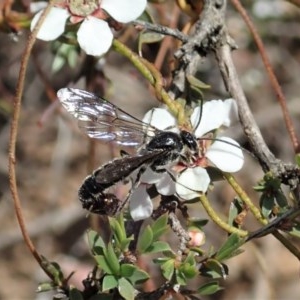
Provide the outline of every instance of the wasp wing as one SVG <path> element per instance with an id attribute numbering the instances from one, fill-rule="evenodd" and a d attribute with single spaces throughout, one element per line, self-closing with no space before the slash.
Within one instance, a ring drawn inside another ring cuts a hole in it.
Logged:
<path id="1" fill-rule="evenodd" d="M 116 183 L 125 179 L 142 166 L 149 165 L 160 156 L 165 154 L 167 150 L 160 149 L 153 151 L 144 153 L 133 156 L 129 155 L 121 158 L 118 158 L 104 165 L 98 169 L 94 171 L 93 175 L 94 175 L 95 180 L 101 187 L 106 188 Z"/>
<path id="2" fill-rule="evenodd" d="M 89 92 L 80 89 L 66 88 L 62 88 L 57 93 L 57 95 L 64 108 L 79 121 L 79 126 L 89 137 L 107 141 L 113 141 L 118 144 L 126 146 L 137 146 L 143 143 L 145 138 L 145 126 L 147 126 L 147 131 L 149 131 L 149 126 L 138 119 L 132 116 L 108 101 Z M 150 126 L 150 131 L 156 131 L 156 128 Z"/>

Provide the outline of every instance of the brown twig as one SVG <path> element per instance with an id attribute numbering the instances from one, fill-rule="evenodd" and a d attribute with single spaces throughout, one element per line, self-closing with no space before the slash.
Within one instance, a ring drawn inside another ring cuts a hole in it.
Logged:
<path id="1" fill-rule="evenodd" d="M 283 115 L 288 133 L 289 133 L 292 144 L 293 144 L 294 152 L 297 153 L 300 151 L 299 141 L 296 135 L 294 126 L 287 107 L 286 100 L 281 88 L 275 75 L 269 59 L 262 41 L 254 25 L 246 11 L 241 4 L 239 0 L 231 0 L 231 1 L 243 18 L 253 36 L 253 38 L 257 46 L 262 58 L 265 67 L 270 80 L 270 82 L 274 90 L 280 105 L 282 109 Z"/>
<path id="2" fill-rule="evenodd" d="M 295 5 L 296 6 L 300 7 L 300 0 L 285 0 Z"/>
<path id="3" fill-rule="evenodd" d="M 158 70 L 162 70 L 161 69 L 167 53 L 169 49 L 170 50 L 171 50 L 172 42 L 172 38 L 169 36 L 167 36 L 162 42 L 159 49 L 158 53 L 155 60 L 154 65 Z M 176 28 L 177 22 L 178 24 L 178 19 L 180 12 L 177 6 L 175 4 L 173 10 L 171 14 L 172 17 L 170 22 L 169 27 L 173 29 Z"/>
<path id="4" fill-rule="evenodd" d="M 227 90 L 234 99 L 236 99 L 238 106 L 240 118 L 244 131 L 249 140 L 254 151 L 263 169 L 266 171 L 272 170 L 274 166 L 278 165 L 280 161 L 273 155 L 266 144 L 256 123 L 250 109 L 245 95 L 241 85 L 234 65 L 232 60 L 231 53 L 231 48 L 228 43 L 225 43 L 216 49 L 216 56 L 219 63 L 219 67 Z"/>
<path id="5" fill-rule="evenodd" d="M 50 10 L 53 5 L 51 0 L 48 6 L 44 11 L 38 22 L 28 39 L 27 45 L 24 52 L 22 57 L 20 70 L 17 84 L 16 93 L 14 100 L 14 109 L 13 116 L 11 124 L 11 130 L 9 146 L 9 179 L 10 187 L 15 209 L 18 222 L 25 242 L 30 251 L 36 260 L 39 264 L 44 270 L 51 279 L 52 275 L 43 268 L 43 259 L 38 253 L 28 233 L 24 218 L 22 211 L 21 202 L 18 194 L 18 190 L 16 176 L 16 145 L 18 129 L 18 123 L 20 114 L 21 106 L 21 101 L 23 93 L 24 87 L 24 83 L 29 59 L 38 31 Z"/>

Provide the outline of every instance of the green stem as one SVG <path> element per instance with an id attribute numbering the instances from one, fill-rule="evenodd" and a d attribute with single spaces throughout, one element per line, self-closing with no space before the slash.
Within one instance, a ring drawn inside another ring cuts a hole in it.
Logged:
<path id="1" fill-rule="evenodd" d="M 254 216 L 260 223 L 264 225 L 268 224 L 268 222 L 261 214 L 259 209 L 253 204 L 251 200 L 246 193 L 237 182 L 233 176 L 231 174 L 227 173 L 224 172 L 223 175 L 224 177 L 229 183 L 241 199 L 247 206 L 250 210 Z"/>
<path id="2" fill-rule="evenodd" d="M 163 87 L 163 79 L 161 73 L 156 69 L 154 65 L 149 62 L 135 53 L 125 45 L 118 40 L 114 39 L 112 44 L 115 50 L 121 54 L 129 59 L 138 70 L 150 83 L 155 89 L 157 95 L 163 103 L 167 105 L 171 113 L 176 117 L 178 121 L 178 125 L 183 126 L 187 125 L 184 109 L 180 103 L 172 99 L 167 92 Z"/>
<path id="3" fill-rule="evenodd" d="M 241 237 L 246 237 L 248 234 L 248 232 L 229 225 L 229 224 L 222 220 L 214 210 L 210 204 L 206 196 L 205 195 L 201 195 L 199 198 L 201 203 L 206 211 L 208 215 L 216 224 L 227 232 L 230 233 L 235 233 Z"/>

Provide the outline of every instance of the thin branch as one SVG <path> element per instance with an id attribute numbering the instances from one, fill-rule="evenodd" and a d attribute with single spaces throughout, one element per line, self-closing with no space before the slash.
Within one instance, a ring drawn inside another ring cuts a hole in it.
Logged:
<path id="1" fill-rule="evenodd" d="M 171 36 L 183 42 L 187 42 L 188 40 L 188 36 L 184 34 L 179 30 L 178 29 L 174 29 L 157 24 L 153 24 L 139 20 L 137 20 L 132 22 L 132 24 L 136 26 L 140 29 L 140 28 L 162 34 L 167 36 Z"/>
<path id="2" fill-rule="evenodd" d="M 288 133 L 289 133 L 291 141 L 293 145 L 294 151 L 295 153 L 299 153 L 300 149 L 299 141 L 296 135 L 294 126 L 287 107 L 286 99 L 284 95 L 277 79 L 275 75 L 269 59 L 262 41 L 254 25 L 246 11 L 241 4 L 239 0 L 231 0 L 231 1 L 243 18 L 253 36 L 255 42 L 261 55 L 263 62 L 270 80 L 270 82 L 274 90 L 280 105 L 282 109 L 283 115 Z"/>
<path id="3" fill-rule="evenodd" d="M 247 206 L 250 210 L 256 219 L 261 223 L 265 225 L 267 224 L 267 220 L 264 218 L 263 217 L 259 209 L 253 204 L 251 200 L 246 193 L 242 188 L 236 181 L 235 179 L 231 174 L 227 173 L 223 173 L 223 175 L 228 182 L 230 184 L 237 194 L 241 199 Z"/>
<path id="4" fill-rule="evenodd" d="M 189 75 L 193 75 L 197 72 L 200 62 L 219 40 L 224 26 L 226 6 L 227 6 L 227 1 L 209 0 L 204 1 L 204 6 L 198 21 L 194 24 L 195 31 L 176 53 L 175 56 L 178 60 L 178 67 L 174 72 L 174 78 L 169 92 L 172 98 L 177 98 L 186 92 L 187 87 L 186 84 L 187 80 L 186 79 Z"/>
<path id="5" fill-rule="evenodd" d="M 24 217 L 22 211 L 21 202 L 18 193 L 17 181 L 16 176 L 16 145 L 18 129 L 18 123 L 20 114 L 21 106 L 21 101 L 23 93 L 24 87 L 24 82 L 29 59 L 38 31 L 46 17 L 53 5 L 51 0 L 49 4 L 45 9 L 38 22 L 28 39 L 28 42 L 22 57 L 21 64 L 14 102 L 14 109 L 13 116 L 11 124 L 11 130 L 9 146 L 9 180 L 11 192 L 14 203 L 17 218 L 24 240 L 30 251 L 33 255 L 39 264 L 44 270 L 51 279 L 52 275 L 44 269 L 42 264 L 43 260 L 38 253 L 28 233 L 25 223 Z"/>
<path id="6" fill-rule="evenodd" d="M 221 228 L 227 232 L 231 234 L 231 233 L 235 233 L 239 236 L 242 237 L 246 237 L 248 234 L 248 232 L 244 230 L 239 229 L 230 225 L 221 219 L 218 215 L 214 210 L 210 204 L 206 196 L 205 195 L 201 195 L 199 198 L 200 201 L 208 215 L 211 219 L 214 222 Z"/>
<path id="7" fill-rule="evenodd" d="M 231 47 L 229 43 L 225 43 L 216 49 L 216 57 L 219 63 L 219 67 L 226 87 L 231 96 L 237 101 L 238 108 L 239 112 L 240 120 L 242 124 L 244 131 L 250 142 L 254 152 L 259 160 L 262 167 L 265 171 L 269 171 L 275 166 L 277 166 L 280 162 L 271 152 L 266 144 L 250 110 L 247 100 L 242 87 L 231 56 Z"/>

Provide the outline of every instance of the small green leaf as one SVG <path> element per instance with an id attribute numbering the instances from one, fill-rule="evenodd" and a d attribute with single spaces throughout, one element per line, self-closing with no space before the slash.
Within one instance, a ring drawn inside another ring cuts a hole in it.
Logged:
<path id="1" fill-rule="evenodd" d="M 125 231 L 123 231 L 123 229 L 119 222 L 114 218 L 109 218 L 110 226 L 114 235 L 115 239 L 115 240 L 117 247 L 120 247 L 120 245 L 124 239 L 126 239 L 127 236 Z"/>
<path id="2" fill-rule="evenodd" d="M 52 275 L 54 284 L 60 286 L 64 280 L 64 276 L 62 271 L 58 263 L 48 261 L 43 255 L 42 257 L 42 266 L 46 271 Z"/>
<path id="3" fill-rule="evenodd" d="M 198 289 L 198 293 L 203 296 L 207 295 L 211 295 L 217 292 L 218 291 L 223 289 L 223 287 L 220 287 L 218 282 L 217 281 L 213 281 L 208 283 L 207 283 L 203 285 Z"/>
<path id="4" fill-rule="evenodd" d="M 235 224 L 235 219 L 239 213 L 241 213 L 243 209 L 243 205 L 241 200 L 237 198 L 235 198 L 231 203 L 230 205 L 228 219 L 228 224 L 233 225 Z"/>
<path id="5" fill-rule="evenodd" d="M 179 270 L 184 276 L 186 278 L 194 278 L 198 273 L 198 271 L 195 266 L 187 263 L 182 263 L 179 269 Z"/>
<path id="6" fill-rule="evenodd" d="M 78 289 L 74 288 L 71 288 L 69 294 L 69 299 L 72 300 L 84 300 L 84 299 L 81 293 Z"/>
<path id="7" fill-rule="evenodd" d="M 202 230 L 204 226 L 208 223 L 208 219 L 204 219 L 190 218 L 189 221 L 189 227 L 195 227 Z"/>
<path id="8" fill-rule="evenodd" d="M 153 262 L 159 264 L 160 265 L 166 262 L 167 261 L 171 260 L 170 259 L 169 257 L 158 257 L 160 258 L 155 258 L 154 257 Z"/>
<path id="9" fill-rule="evenodd" d="M 92 230 L 88 230 L 87 233 L 89 246 L 92 250 L 93 254 L 99 255 L 103 255 L 104 254 L 104 250 L 106 247 L 106 246 L 103 240 L 98 234 L 96 231 Z"/>
<path id="10" fill-rule="evenodd" d="M 94 257 L 99 268 L 103 270 L 105 273 L 109 274 L 113 274 L 113 272 L 110 267 L 106 259 L 103 255 L 98 255 L 94 256 Z"/>
<path id="11" fill-rule="evenodd" d="M 111 243 L 109 243 L 107 247 L 107 249 L 105 249 L 105 256 L 107 263 L 109 266 L 112 272 L 112 274 L 119 274 L 120 266 L 120 264 L 118 258 L 115 253 L 114 249 Z"/>
<path id="12" fill-rule="evenodd" d="M 148 273 L 138 268 L 137 266 L 129 264 L 122 264 L 121 267 L 120 272 L 120 276 L 125 278 L 129 280 L 133 285 L 141 283 L 142 283 L 150 278 L 149 277 Z"/>
<path id="13" fill-rule="evenodd" d="M 168 216 L 169 215 L 165 214 L 161 216 L 151 225 L 151 226 L 153 233 L 153 240 L 156 241 L 157 241 L 159 237 L 165 233 L 168 229 Z"/>
<path id="14" fill-rule="evenodd" d="M 128 280 L 124 278 L 120 278 L 118 282 L 118 288 L 120 295 L 126 299 L 127 300 L 134 300 L 135 296 L 135 290 L 134 288 Z"/>
<path id="15" fill-rule="evenodd" d="M 289 232 L 290 235 L 300 238 L 300 224 L 295 224 L 291 229 Z"/>
<path id="16" fill-rule="evenodd" d="M 172 251 L 172 250 L 167 242 L 161 241 L 155 241 L 157 242 L 153 242 L 144 252 L 145 253 L 155 253 L 159 252 Z"/>
<path id="17" fill-rule="evenodd" d="M 75 68 L 78 62 L 78 53 L 75 47 L 71 47 L 69 50 L 67 58 L 68 59 L 68 63 L 71 68 Z"/>
<path id="18" fill-rule="evenodd" d="M 37 289 L 36 291 L 37 293 L 42 292 L 46 292 L 52 290 L 56 287 L 53 282 L 44 282 L 39 284 Z"/>
<path id="19" fill-rule="evenodd" d="M 275 204 L 275 197 L 274 199 L 273 195 L 267 195 L 267 193 L 263 193 L 260 199 L 260 203 L 261 211 L 262 215 L 266 218 L 269 218 L 271 214 Z"/>
<path id="20" fill-rule="evenodd" d="M 225 242 L 220 248 L 217 252 L 215 256 L 215 259 L 221 261 L 232 257 L 236 255 L 236 250 L 245 242 L 245 238 L 241 238 L 236 234 L 231 234 Z"/>
<path id="21" fill-rule="evenodd" d="M 276 201 L 279 207 L 284 208 L 286 207 L 288 203 L 287 202 L 286 198 L 283 193 L 279 190 L 278 191 L 275 197 L 276 197 Z"/>
<path id="22" fill-rule="evenodd" d="M 126 238 L 123 240 L 121 242 L 119 246 L 121 251 L 124 252 L 128 251 L 129 245 L 131 241 L 133 241 L 134 238 L 132 234 L 132 236 L 128 238 Z"/>
<path id="23" fill-rule="evenodd" d="M 201 275 L 204 276 L 212 278 L 221 278 L 225 279 L 228 274 L 228 267 L 224 264 L 223 264 L 218 261 L 214 259 L 208 259 L 200 268 L 199 270 Z"/>
<path id="24" fill-rule="evenodd" d="M 153 242 L 153 233 L 151 228 L 149 225 L 143 230 L 138 239 L 137 248 L 140 254 L 144 253 Z"/>
<path id="25" fill-rule="evenodd" d="M 195 253 L 194 253 L 191 251 L 190 251 L 184 261 L 184 263 L 186 263 L 192 266 L 196 266 Z"/>
<path id="26" fill-rule="evenodd" d="M 187 75 L 186 77 L 191 86 L 196 87 L 194 88 L 205 89 L 210 89 L 211 87 L 211 86 L 205 83 L 192 75 Z"/>
<path id="27" fill-rule="evenodd" d="M 56 54 L 54 57 L 52 64 L 52 68 L 51 69 L 53 73 L 56 73 L 60 71 L 64 65 L 65 65 L 66 61 L 65 57 L 63 57 L 59 54 Z"/>
<path id="28" fill-rule="evenodd" d="M 171 280 L 172 277 L 174 273 L 174 261 L 173 259 L 169 259 L 169 260 L 165 262 L 162 264 L 161 265 L 162 274 L 167 280 Z"/>
<path id="29" fill-rule="evenodd" d="M 181 273 L 181 270 L 176 269 L 175 271 L 176 281 L 179 285 L 186 285 L 187 283 L 185 275 L 182 271 Z"/>
<path id="30" fill-rule="evenodd" d="M 104 291 L 112 289 L 118 286 L 118 281 L 115 276 L 111 275 L 105 275 L 103 279 L 102 286 L 102 290 Z"/>

